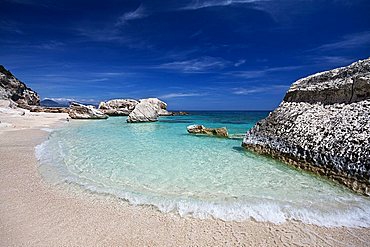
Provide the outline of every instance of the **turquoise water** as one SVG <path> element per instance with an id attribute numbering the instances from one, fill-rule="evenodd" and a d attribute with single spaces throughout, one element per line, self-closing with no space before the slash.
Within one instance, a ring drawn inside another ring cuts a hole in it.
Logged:
<path id="1" fill-rule="evenodd" d="M 159 122 L 153 123 L 127 124 L 125 117 L 112 117 L 107 120 L 97 121 L 73 121 L 66 127 L 52 132 L 46 142 L 37 147 L 37 155 L 40 161 L 40 171 L 47 180 L 54 183 L 69 183 L 78 185 L 92 192 L 111 194 L 137 205 L 153 205 L 163 212 L 174 212 L 184 216 L 203 218 L 215 217 L 225 220 L 254 220 L 281 223 L 289 219 L 326 226 L 370 226 L 370 199 L 353 193 L 343 187 L 328 181 L 290 167 L 272 159 L 254 154 L 241 148 L 242 139 L 225 139 L 187 134 L 186 127 L 192 124 L 203 124 L 209 127 L 227 127 L 230 134 L 243 134 L 259 120 L 267 116 L 268 112 L 194 112 L 191 116 L 162 117 Z"/>

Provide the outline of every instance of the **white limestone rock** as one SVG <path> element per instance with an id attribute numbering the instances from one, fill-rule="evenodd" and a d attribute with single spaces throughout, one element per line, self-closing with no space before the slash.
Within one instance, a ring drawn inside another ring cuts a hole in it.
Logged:
<path id="1" fill-rule="evenodd" d="M 159 112 L 160 114 L 161 110 L 166 109 L 167 105 L 167 104 L 157 98 L 150 98 L 146 99 L 139 100 L 139 104 L 137 104 L 134 110 L 130 113 L 128 117 L 127 122 L 131 123 L 140 122 L 153 122 L 158 120 Z"/>
<path id="2" fill-rule="evenodd" d="M 128 116 L 134 109 L 139 102 L 137 100 L 131 99 L 114 99 L 106 102 L 101 102 L 99 105 L 98 109 L 104 113 L 110 116 Z"/>
<path id="3" fill-rule="evenodd" d="M 39 95 L 33 90 L 26 86 L 26 84 L 17 79 L 11 72 L 7 70 L 0 64 L 0 99 L 5 100 L 11 100 L 17 103 L 18 106 L 22 107 L 27 108 L 28 106 L 39 105 L 40 101 Z"/>
<path id="4" fill-rule="evenodd" d="M 69 116 L 73 119 L 107 119 L 108 117 L 109 116 L 105 114 L 98 110 L 93 106 L 89 106 L 73 102 L 72 102 L 69 108 Z"/>
<path id="5" fill-rule="evenodd" d="M 330 178 L 341 183 L 358 192 L 370 195 L 370 59 L 366 59 L 342 68 L 316 74 L 296 81 L 288 91 L 282 103 L 266 118 L 257 123 L 252 129 L 247 132 L 243 142 L 244 147 L 262 154 L 267 154 L 300 168 L 311 171 Z"/>

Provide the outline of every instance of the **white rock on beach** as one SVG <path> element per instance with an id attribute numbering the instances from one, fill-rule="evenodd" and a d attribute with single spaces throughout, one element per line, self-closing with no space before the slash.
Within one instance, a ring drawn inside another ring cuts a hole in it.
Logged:
<path id="1" fill-rule="evenodd" d="M 73 119 L 107 119 L 108 117 L 109 116 L 105 114 L 98 110 L 93 106 L 88 106 L 81 104 L 73 102 L 72 102 L 69 108 L 69 116 Z"/>

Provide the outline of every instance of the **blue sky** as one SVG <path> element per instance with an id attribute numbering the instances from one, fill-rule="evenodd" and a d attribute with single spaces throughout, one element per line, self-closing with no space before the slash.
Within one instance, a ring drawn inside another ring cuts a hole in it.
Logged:
<path id="1" fill-rule="evenodd" d="M 102 1 L 2 0 L 0 20 L 0 63 L 10 70 L 19 78 L 40 94 L 42 98 L 50 98 L 58 100 L 74 100 L 93 103 L 112 98 L 135 98 L 158 97 L 167 102 L 171 110 L 272 110 L 279 104 L 288 88 L 295 80 L 317 72 L 345 65 L 370 56 L 370 1 L 366 0 L 193 0 L 150 0 L 142 1 L 108 0 Z"/>

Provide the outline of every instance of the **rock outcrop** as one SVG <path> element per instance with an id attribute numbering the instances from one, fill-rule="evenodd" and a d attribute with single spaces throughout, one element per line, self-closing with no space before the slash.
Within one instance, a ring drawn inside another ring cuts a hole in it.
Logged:
<path id="1" fill-rule="evenodd" d="M 160 100 L 156 98 L 150 98 L 146 99 L 139 100 L 139 104 L 137 104 L 134 110 L 130 113 L 128 117 L 127 122 L 131 123 L 140 122 L 153 122 L 158 120 L 158 117 L 160 113 L 164 113 L 163 109 L 164 110 L 166 110 L 167 104 Z"/>
<path id="2" fill-rule="evenodd" d="M 247 132 L 243 142 L 243 146 L 258 153 L 270 155 L 292 165 L 330 178 L 341 183 L 358 192 L 370 195 L 370 58 L 351 64 L 350 66 L 316 74 L 295 82 L 288 91 L 283 101 L 276 110 L 271 113 L 267 118 L 257 123 L 252 129 Z"/>
<path id="3" fill-rule="evenodd" d="M 93 106 L 88 106 L 81 104 L 73 102 L 72 102 L 69 108 L 69 116 L 73 119 L 107 119 L 108 117 L 109 116 L 105 114 L 98 110 Z"/>
<path id="4" fill-rule="evenodd" d="M 49 107 L 37 106 L 34 106 L 29 108 L 29 110 L 32 112 L 39 112 L 56 113 L 69 113 L 69 108 L 63 107 Z"/>
<path id="5" fill-rule="evenodd" d="M 104 113 L 110 116 L 128 116 L 134 109 L 139 102 L 137 100 L 131 99 L 113 99 L 115 100 L 110 100 L 106 102 L 101 102 L 99 105 L 98 109 Z"/>
<path id="6" fill-rule="evenodd" d="M 24 83 L 17 79 L 11 72 L 7 70 L 0 64 L 0 99 L 7 100 L 11 100 L 17 103 L 20 107 L 32 105 L 39 105 L 40 101 L 39 95 L 31 89 L 27 87 Z"/>
<path id="7" fill-rule="evenodd" d="M 173 116 L 173 112 L 170 112 L 165 109 L 160 109 L 158 113 L 159 116 Z"/>
<path id="8" fill-rule="evenodd" d="M 225 127 L 219 128 L 206 128 L 205 126 L 201 125 L 191 125 L 187 127 L 187 131 L 192 134 L 199 134 L 212 136 L 223 137 L 228 137 L 228 132 L 226 128 Z"/>

